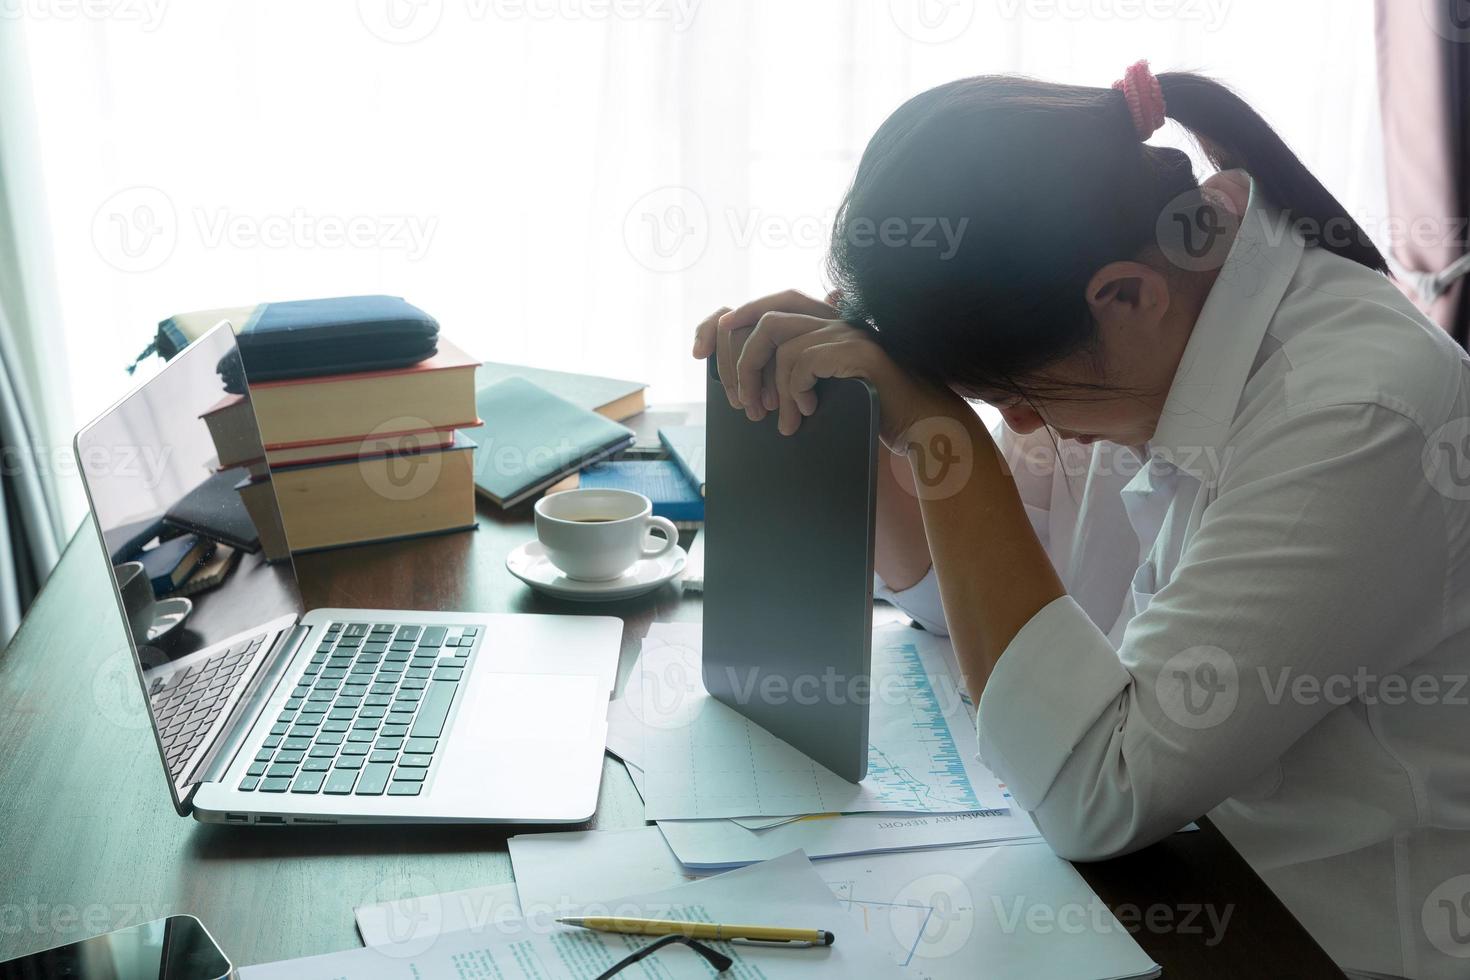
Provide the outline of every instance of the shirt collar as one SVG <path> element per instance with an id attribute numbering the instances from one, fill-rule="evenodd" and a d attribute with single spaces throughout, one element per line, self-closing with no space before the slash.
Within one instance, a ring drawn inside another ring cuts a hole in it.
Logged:
<path id="1" fill-rule="evenodd" d="M 1270 209 L 1252 179 L 1247 207 L 1227 256 L 1194 327 L 1168 393 L 1155 434 L 1147 448 L 1152 459 L 1171 465 L 1208 484 L 1219 477 L 1224 445 L 1268 327 L 1300 261 L 1304 243 L 1280 214 Z"/>

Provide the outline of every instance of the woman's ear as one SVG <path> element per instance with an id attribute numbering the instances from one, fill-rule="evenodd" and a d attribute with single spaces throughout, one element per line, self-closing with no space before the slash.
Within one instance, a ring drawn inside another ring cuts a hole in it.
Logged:
<path id="1" fill-rule="evenodd" d="M 1139 327 L 1157 328 L 1170 307 L 1170 294 L 1168 284 L 1164 276 L 1148 265 L 1132 261 L 1110 263 L 1094 273 L 1086 288 L 1086 300 L 1093 318 L 1102 328 L 1115 327 L 1135 330 Z"/>

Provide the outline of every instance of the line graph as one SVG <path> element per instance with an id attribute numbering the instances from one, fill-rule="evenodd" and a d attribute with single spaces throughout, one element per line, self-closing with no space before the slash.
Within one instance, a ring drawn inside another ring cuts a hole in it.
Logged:
<path id="1" fill-rule="evenodd" d="M 853 897 L 858 883 L 850 879 L 826 881 L 834 895 L 862 926 L 866 935 L 885 948 L 901 968 L 909 966 L 921 941 L 935 909 L 932 905 L 906 904 Z"/>

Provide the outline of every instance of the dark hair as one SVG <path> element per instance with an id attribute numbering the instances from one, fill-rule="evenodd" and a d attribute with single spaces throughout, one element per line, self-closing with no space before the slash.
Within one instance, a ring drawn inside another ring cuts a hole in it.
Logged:
<path id="1" fill-rule="evenodd" d="M 1198 197 L 1198 185 L 1185 152 L 1140 143 L 1122 93 L 1111 89 L 1064 85 L 1011 76 L 979 76 L 939 86 L 910 99 L 887 119 L 869 142 L 834 224 L 829 270 L 846 319 L 867 324 L 891 357 L 922 376 L 971 392 L 998 391 L 1027 396 L 1038 391 L 1037 370 L 1093 345 L 1097 332 L 1083 293 L 1093 273 L 1110 262 L 1137 259 L 1156 242 L 1160 215 Z M 1345 210 L 1253 109 L 1223 85 L 1194 73 L 1159 74 L 1168 116 L 1188 129 L 1217 168 L 1244 168 L 1267 199 L 1301 228 L 1337 228 L 1339 233 L 1320 237 L 1321 246 L 1379 272 L 1386 269 L 1383 257 Z"/>

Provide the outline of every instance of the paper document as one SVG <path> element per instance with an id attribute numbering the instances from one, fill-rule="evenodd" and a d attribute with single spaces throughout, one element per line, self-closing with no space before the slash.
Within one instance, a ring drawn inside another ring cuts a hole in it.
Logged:
<path id="1" fill-rule="evenodd" d="M 954 847 L 933 851 L 880 854 L 812 862 L 811 866 L 846 911 L 853 925 L 825 923 L 845 942 L 850 931 L 860 931 L 910 977 L 943 980 L 976 977 L 1118 978 L 1152 974 L 1153 964 L 1072 867 L 1041 843 L 999 848 Z M 583 911 L 625 913 L 623 894 L 684 894 L 679 887 L 702 874 L 680 866 L 655 827 L 627 831 L 555 833 L 517 836 L 510 841 L 518 888 L 525 904 L 525 928 L 534 933 L 550 932 L 554 917 Z M 456 894 L 418 898 L 420 920 L 433 918 L 433 908 L 456 906 Z M 477 931 L 494 936 L 516 931 L 514 915 L 495 926 L 485 925 Z M 1220 932 L 1229 922 L 1201 917 L 1198 928 Z M 407 942 L 396 950 L 401 954 L 413 947 Z M 740 883 L 738 877 L 709 880 Z"/>
<path id="2" fill-rule="evenodd" d="M 656 826 L 647 826 L 623 831 L 591 831 L 518 835 L 509 839 L 509 847 L 522 914 L 534 923 L 569 915 L 582 906 L 623 896 L 661 890 L 688 882 L 702 875 L 693 875 L 681 866 Z"/>
<path id="3" fill-rule="evenodd" d="M 606 914 L 732 923 L 797 923 L 836 932 L 838 942 L 826 948 L 788 948 L 725 943 L 708 943 L 736 961 L 727 976 L 744 980 L 774 980 L 828 977 L 834 980 L 877 980 L 905 975 L 850 917 L 804 856 L 797 852 L 766 863 L 649 894 L 617 899 L 606 903 Z M 489 980 L 591 980 L 630 953 L 650 944 L 650 939 L 564 927 L 537 929 L 523 921 L 501 927 L 442 934 L 424 950 L 420 941 L 411 951 L 396 945 L 370 947 L 241 969 L 242 980 Z M 631 967 L 622 975 L 633 980 L 660 978 L 708 978 L 712 973 L 702 958 L 687 948 L 674 945 Z"/>
<path id="4" fill-rule="evenodd" d="M 516 885 L 512 882 L 445 893 L 424 895 L 361 906 L 355 910 L 358 931 L 365 945 L 378 946 L 398 944 L 406 950 L 419 940 L 433 941 L 442 934 L 468 930 L 477 932 L 518 922 L 521 917 Z"/>
<path id="5" fill-rule="evenodd" d="M 702 593 L 704 588 L 705 546 L 705 535 L 701 528 L 696 532 L 687 553 L 685 569 L 681 578 L 683 594 Z"/>
<path id="6" fill-rule="evenodd" d="M 983 916 L 991 913 L 976 891 L 975 881 L 981 881 L 987 894 L 1022 888 L 1030 903 L 1070 903 L 1081 907 L 1094 900 L 1085 883 L 1045 848 L 1028 847 L 1022 859 L 1001 861 L 972 849 L 950 849 L 939 855 L 892 854 L 813 862 L 812 866 L 866 936 L 909 975 L 917 977 L 990 976 L 982 955 L 993 939 L 974 923 L 977 907 Z M 589 906 L 612 905 L 610 897 L 644 890 L 651 881 L 660 889 L 675 887 L 700 874 L 681 867 L 655 827 L 628 831 L 559 833 L 516 836 L 509 843 L 528 924 L 534 924 Z M 1014 919 L 1015 910 L 1002 905 L 996 921 L 1004 930 Z M 1094 953 L 1126 948 L 1103 937 Z M 1032 937 L 1003 935 L 998 941 L 1010 945 L 1022 944 Z M 1036 913 L 1027 906 L 1023 912 L 1034 922 Z M 1033 882 L 1021 879 L 1038 867 Z"/>
<path id="7" fill-rule="evenodd" d="M 963 812 L 1006 807 L 1008 801 L 994 776 L 978 761 L 975 731 L 942 650 L 915 642 L 908 630 L 880 629 L 874 633 L 869 775 L 859 784 L 851 784 L 706 693 L 700 675 L 701 624 L 662 624 L 646 638 L 622 698 L 609 711 L 608 749 L 644 770 L 643 793 L 647 818 L 771 817 L 836 812 Z"/>
<path id="8" fill-rule="evenodd" d="M 680 862 L 691 869 L 713 870 L 763 861 L 795 849 L 802 849 L 813 859 L 950 846 L 1040 841 L 1040 834 L 1030 816 L 1020 809 L 925 815 L 881 814 L 822 815 L 806 817 L 770 829 L 751 831 L 728 820 L 658 821 L 658 827 Z"/>
<path id="9" fill-rule="evenodd" d="M 903 967 L 906 976 L 936 980 L 1033 980 L 1111 980 L 1158 975 L 1159 969 L 1072 866 L 1041 843 L 1010 847 L 964 848 L 831 860 L 815 865 L 830 888 L 850 906 L 850 914 L 867 935 Z"/>
<path id="10" fill-rule="evenodd" d="M 777 817 L 743 817 L 731 818 L 731 822 L 750 830 L 761 830 L 791 822 L 803 818 L 799 815 Z M 644 782 L 643 771 L 633 763 L 623 760 L 625 767 L 634 786 L 641 799 L 644 791 Z M 610 705 L 610 710 L 618 710 Z"/>

